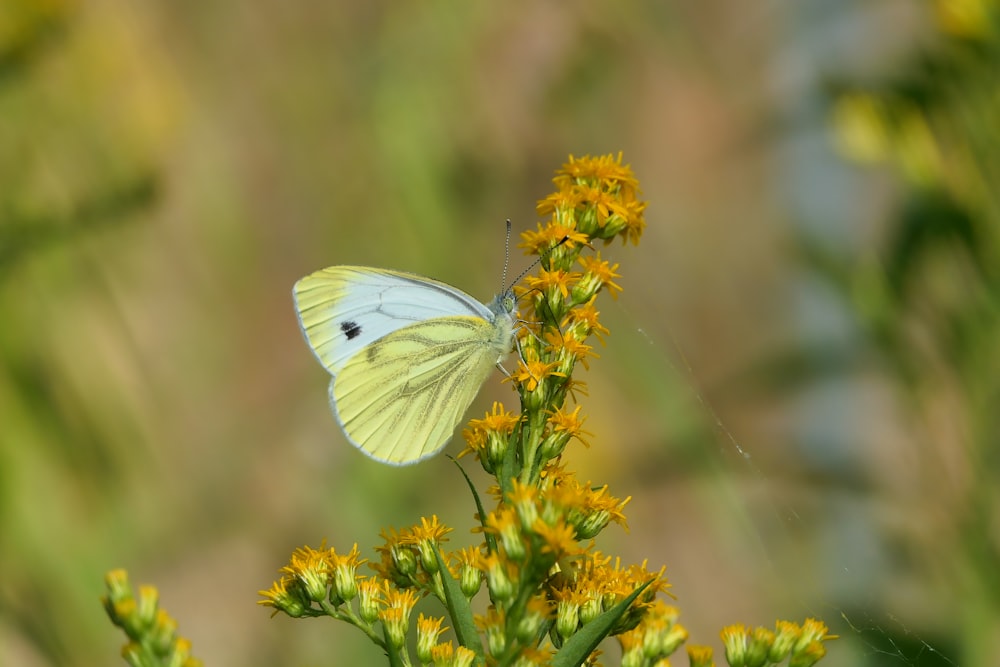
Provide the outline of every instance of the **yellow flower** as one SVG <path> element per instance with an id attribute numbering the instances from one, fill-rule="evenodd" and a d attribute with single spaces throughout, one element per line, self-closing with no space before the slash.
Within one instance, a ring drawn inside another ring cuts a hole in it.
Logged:
<path id="1" fill-rule="evenodd" d="M 426 517 L 421 517 L 421 526 L 416 526 L 402 539 L 407 543 L 419 544 L 425 542 L 440 542 L 445 540 L 445 536 L 454 529 L 440 524 L 436 515 L 433 515 L 429 521 Z"/>
<path id="2" fill-rule="evenodd" d="M 615 199 L 611 193 L 607 192 L 602 189 L 603 184 L 598 183 L 594 185 L 575 185 L 574 189 L 581 203 L 593 206 L 597 213 L 596 220 L 598 227 L 605 227 L 611 214 L 611 210 L 615 203 Z"/>
<path id="3" fill-rule="evenodd" d="M 178 639 L 177 634 L 178 625 L 176 620 L 171 617 L 165 610 L 158 610 L 155 615 L 155 621 L 148 633 L 146 639 L 146 644 L 154 649 L 154 651 L 162 655 L 170 652 Z"/>
<path id="4" fill-rule="evenodd" d="M 455 651 L 453 662 L 450 663 L 450 667 L 471 667 L 477 657 L 475 652 L 468 648 L 460 645 Z"/>
<path id="5" fill-rule="evenodd" d="M 806 638 L 810 641 L 817 640 L 823 640 L 836 639 L 838 636 L 828 634 L 828 628 L 824 622 L 811 618 L 807 618 L 802 627 L 802 636 Z"/>
<path id="6" fill-rule="evenodd" d="M 585 338 L 593 333 L 603 344 L 605 342 L 603 336 L 609 334 L 609 330 L 599 323 L 599 313 L 594 306 L 596 296 L 586 303 L 574 307 L 567 315 L 562 324 L 564 332 L 571 329 L 578 338 Z"/>
<path id="7" fill-rule="evenodd" d="M 478 568 L 482 552 L 479 547 L 469 546 L 461 549 L 453 554 L 458 564 L 458 571 L 456 576 L 459 581 L 462 592 L 469 599 L 475 596 L 480 590 L 483 576 L 482 571 Z"/>
<path id="8" fill-rule="evenodd" d="M 433 647 L 431 656 L 434 667 L 452 667 L 454 664 L 454 656 L 455 650 L 454 645 L 450 642 L 446 642 Z"/>
<path id="9" fill-rule="evenodd" d="M 697 645 L 691 645 L 686 648 L 690 663 L 690 667 L 714 667 L 713 652 L 710 647 Z"/>
<path id="10" fill-rule="evenodd" d="M 581 440 L 589 448 L 589 444 L 581 437 L 585 434 L 592 435 L 582 429 L 584 418 L 581 418 L 579 414 L 581 406 L 577 405 L 573 411 L 568 413 L 561 408 L 551 412 L 548 422 L 554 432 L 564 434 L 568 437 L 575 437 Z"/>
<path id="11" fill-rule="evenodd" d="M 797 652 L 795 654 L 789 662 L 789 667 L 810 667 L 816 663 L 826 655 L 826 649 L 822 642 L 814 640 Z"/>
<path id="12" fill-rule="evenodd" d="M 679 610 L 657 599 L 650 607 L 637 627 L 617 636 L 624 649 L 628 648 L 634 650 L 637 646 L 649 660 L 665 659 L 676 651 L 688 637 L 688 632 L 678 624 Z"/>
<path id="13" fill-rule="evenodd" d="M 571 218 L 575 219 L 577 229 L 592 238 L 602 238 L 606 243 L 620 234 L 625 242 L 629 240 L 637 243 L 645 227 L 643 213 L 646 203 L 638 201 L 638 184 L 629 166 L 621 164 L 622 156 L 620 152 L 617 157 L 609 155 L 594 158 L 587 156 L 580 158 L 572 157 L 558 172 L 553 180 L 559 191 L 538 203 L 539 214 L 551 212 L 556 221 L 562 223 Z"/>
<path id="14" fill-rule="evenodd" d="M 397 533 L 390 529 L 390 535 L 386 536 L 383 530 L 383 536 L 386 540 L 386 546 L 376 549 L 382 553 L 383 560 L 381 564 L 375 568 L 379 573 L 403 587 L 417 581 L 418 569 L 431 574 L 438 572 L 438 563 L 433 547 L 438 546 L 452 529 L 439 523 L 437 516 L 433 515 L 429 520 L 423 517 L 419 526 L 403 529 Z"/>
<path id="15" fill-rule="evenodd" d="M 570 378 L 564 385 L 566 394 L 571 397 L 574 403 L 579 403 L 577 393 L 583 396 L 589 396 L 589 390 L 585 381 Z"/>
<path id="16" fill-rule="evenodd" d="M 470 452 L 478 457 L 488 473 L 493 474 L 503 459 L 509 445 L 508 439 L 521 419 L 520 415 L 504 410 L 502 403 L 494 402 L 492 408 L 492 412 L 488 412 L 483 419 L 471 419 L 468 426 L 463 432 L 463 437 L 468 445 L 459 454 L 458 459 Z"/>
<path id="17" fill-rule="evenodd" d="M 306 609 L 306 604 L 296 595 L 288 591 L 287 587 L 297 581 L 293 577 L 286 576 L 273 583 L 271 589 L 257 592 L 266 599 L 257 601 L 257 604 L 275 607 L 275 613 L 282 611 L 294 618 L 302 616 Z"/>
<path id="18" fill-rule="evenodd" d="M 627 214 L 624 221 L 624 229 L 623 240 L 627 241 L 631 241 L 634 246 L 638 244 L 646 225 L 644 217 L 644 211 L 648 202 L 633 200 L 625 203 Z"/>
<path id="19" fill-rule="evenodd" d="M 588 182 L 598 182 L 608 188 L 621 187 L 634 192 L 638 187 L 638 183 L 629 165 L 621 165 L 623 155 L 620 151 L 616 159 L 612 154 L 593 158 L 588 155 L 578 158 L 570 155 L 569 161 L 562 166 L 553 181 L 559 188 L 563 189 L 574 183 Z"/>
<path id="20" fill-rule="evenodd" d="M 596 551 L 588 551 L 578 558 L 555 585 L 558 590 L 577 591 L 586 599 L 601 600 L 602 611 L 606 611 L 630 595 L 639 587 L 648 583 L 642 594 L 634 600 L 626 612 L 616 623 L 610 634 L 615 635 L 635 628 L 660 592 L 664 592 L 670 587 L 663 576 L 664 568 L 655 573 L 647 570 L 645 561 L 640 565 L 633 565 L 623 570 L 618 558 L 612 566 L 611 559 Z"/>
<path id="21" fill-rule="evenodd" d="M 397 532 L 393 527 L 380 532 L 385 544 L 375 549 L 381 556 L 381 562 L 370 566 L 382 577 L 401 587 L 413 585 L 417 582 L 418 570 L 418 557 L 408 540 L 409 532 Z"/>
<path id="22" fill-rule="evenodd" d="M 838 637 L 828 634 L 828 629 L 824 622 L 808 617 L 800 629 L 799 636 L 792 649 L 792 656 L 789 662 L 789 666 L 800 667 L 809 667 L 819 661 L 826 653 L 826 649 L 822 642 Z"/>
<path id="23" fill-rule="evenodd" d="M 724 645 L 726 658 L 730 664 L 744 664 L 746 659 L 746 655 L 748 644 L 748 630 L 741 624 L 733 624 L 723 628 L 720 633 L 720 637 Z"/>
<path id="24" fill-rule="evenodd" d="M 559 188 L 556 192 L 555 192 L 538 201 L 536 205 L 536 212 L 541 216 L 556 214 L 556 219 L 555 224 L 561 224 L 563 220 L 559 218 L 560 214 L 573 211 L 580 205 L 581 201 L 578 191 L 571 187 Z M 563 237 L 557 237 L 557 241 Z"/>
<path id="25" fill-rule="evenodd" d="M 486 615 L 474 614 L 474 621 L 477 627 L 485 633 L 488 651 L 491 655 L 496 656 L 503 654 L 507 647 L 506 626 L 506 615 L 504 611 L 491 605 L 488 609 Z"/>
<path id="26" fill-rule="evenodd" d="M 318 551 L 308 546 L 300 547 L 293 552 L 289 564 L 282 568 L 281 571 L 299 580 L 306 595 L 312 601 L 320 601 L 326 599 L 330 573 L 330 567 L 327 559 L 328 553 L 323 543 Z"/>
<path id="27" fill-rule="evenodd" d="M 528 353 L 525 357 L 517 370 L 510 378 L 521 385 L 524 390 L 529 393 L 535 392 L 544 379 L 551 376 L 558 376 L 562 377 L 566 375 L 555 370 L 558 366 L 557 362 L 541 362 L 535 355 Z M 543 403 L 543 397 L 537 399 L 539 406 Z"/>
<path id="28" fill-rule="evenodd" d="M 102 599 L 106 604 L 133 598 L 134 594 L 128 578 L 127 570 L 119 568 L 107 572 L 105 576 L 105 584 L 108 591 L 108 595 Z"/>
<path id="29" fill-rule="evenodd" d="M 350 601 L 356 596 L 358 591 L 357 568 L 368 560 L 362 559 L 356 542 L 348 554 L 337 554 L 333 548 L 329 549 L 327 556 L 328 567 L 331 574 L 331 600 Z"/>
<path id="30" fill-rule="evenodd" d="M 556 602 L 555 614 L 556 618 L 555 629 L 564 640 L 576 633 L 580 625 L 579 611 L 581 606 L 588 598 L 583 591 L 571 588 L 553 590 L 552 596 Z"/>
<path id="31" fill-rule="evenodd" d="M 524 294 L 531 294 L 533 297 L 530 302 L 534 315 L 544 322 L 552 323 L 557 322 L 564 317 L 570 304 L 566 303 L 571 289 L 581 277 L 582 273 L 560 269 L 549 270 L 542 268 L 537 276 L 529 276 L 524 279 L 528 289 Z"/>
<path id="32" fill-rule="evenodd" d="M 418 616 L 417 623 L 417 648 L 416 652 L 419 660 L 423 663 L 430 663 L 433 659 L 433 650 L 437 643 L 439 636 L 449 628 L 443 626 L 445 619 L 442 617 L 425 617 L 422 613 Z"/>
<path id="33" fill-rule="evenodd" d="M 623 289 L 613 280 L 620 277 L 616 272 L 619 266 L 617 263 L 612 266 L 609 262 L 600 258 L 600 252 L 594 256 L 582 256 L 579 261 L 584 270 L 583 276 L 574 289 L 574 300 L 579 303 L 588 302 L 601 288 L 606 288 L 613 299 L 617 299 L 617 293 Z"/>
<path id="34" fill-rule="evenodd" d="M 543 494 L 546 505 L 546 518 L 551 519 L 549 512 L 553 512 L 566 517 L 568 522 L 576 529 L 578 539 L 589 539 L 595 536 L 612 520 L 625 526 L 625 517 L 622 511 L 631 498 L 627 498 L 623 501 L 609 494 L 606 485 L 597 489 L 589 482 L 582 484 L 570 473 L 550 467 Z"/>
<path id="35" fill-rule="evenodd" d="M 564 334 L 558 331 L 548 331 L 544 337 L 544 341 L 553 349 L 558 350 L 558 371 L 567 376 L 571 373 L 577 361 L 581 363 L 585 369 L 589 370 L 589 357 L 600 357 L 593 351 L 593 347 L 584 343 L 582 339 L 578 338 L 575 331 L 569 331 Z"/>
<path id="36" fill-rule="evenodd" d="M 102 602 L 113 624 L 123 629 L 129 641 L 121 648 L 121 656 L 131 665 L 169 664 L 184 667 L 201 667 L 202 662 L 191 656 L 191 641 L 179 636 L 177 622 L 164 610 L 159 607 L 159 597 L 156 587 L 142 584 L 134 593 L 128 579 L 127 571 L 119 569 L 107 573 L 105 577 L 107 595 L 102 597 Z M 271 600 L 261 602 L 267 604 L 277 602 L 283 597 L 283 582 L 273 586 Z"/>
<path id="37" fill-rule="evenodd" d="M 541 596 L 531 597 L 524 612 L 515 629 L 515 634 L 519 641 L 526 643 L 536 638 L 540 629 L 553 613 L 552 605 L 547 599 Z"/>
<path id="38" fill-rule="evenodd" d="M 502 506 L 487 515 L 484 527 L 485 532 L 498 536 L 500 545 L 509 559 L 516 561 L 520 561 L 524 559 L 527 553 L 521 523 L 515 510 L 508 506 Z"/>
<path id="39" fill-rule="evenodd" d="M 492 406 L 492 411 L 487 413 L 483 419 L 479 420 L 475 419 L 470 421 L 469 428 L 472 429 L 479 428 L 486 431 L 492 431 L 509 435 L 520 421 L 520 416 L 512 412 L 505 410 L 503 404 L 499 402 L 494 402 Z"/>
<path id="40" fill-rule="evenodd" d="M 499 554 L 493 552 L 482 555 L 480 565 L 484 573 L 493 599 L 499 602 L 505 602 L 511 599 L 516 591 L 514 580 L 516 576 L 516 571 L 512 565 L 500 558 Z"/>
<path id="41" fill-rule="evenodd" d="M 616 636 L 623 653 L 623 663 L 632 664 L 642 664 L 645 629 L 640 625 L 632 630 L 622 633 Z"/>
<path id="42" fill-rule="evenodd" d="M 370 625 L 374 623 L 378 617 L 380 609 L 379 603 L 382 591 L 387 583 L 386 581 L 373 578 L 361 580 L 358 585 L 359 597 L 358 608 L 361 619 Z"/>
<path id="43" fill-rule="evenodd" d="M 588 241 L 587 235 L 577 230 L 573 219 L 566 221 L 554 220 L 543 227 L 539 222 L 537 231 L 526 231 L 521 233 L 522 241 L 518 246 L 525 249 L 529 254 L 542 255 L 550 251 L 558 244 L 562 243 L 568 248 L 572 248 L 576 245 L 586 245 Z M 554 197 L 561 199 L 568 194 L 560 192 L 539 203 L 539 213 L 542 213 L 542 205 Z M 570 195 L 575 202 L 569 207 L 571 211 L 578 202 L 578 197 Z"/>
<path id="44" fill-rule="evenodd" d="M 542 268 L 537 276 L 526 276 L 525 281 L 531 289 L 560 296 L 564 299 L 569 296 L 569 290 L 572 284 L 576 282 L 581 277 L 581 273 L 564 271 L 559 269 L 555 270 L 549 270 Z"/>
<path id="45" fill-rule="evenodd" d="M 518 479 L 513 480 L 512 489 L 508 496 L 507 500 L 514 509 L 522 526 L 532 526 L 538 517 L 538 513 L 539 491 L 537 486 L 528 484 L 523 484 Z"/>
<path id="46" fill-rule="evenodd" d="M 400 590 L 390 585 L 384 585 L 383 590 L 383 607 L 379 613 L 379 617 L 385 629 L 386 638 L 392 646 L 398 648 L 404 645 L 408 628 L 409 616 L 418 599 L 417 593 L 410 589 Z"/>
<path id="47" fill-rule="evenodd" d="M 573 527 L 569 525 L 560 517 L 552 526 L 540 519 L 536 521 L 532 527 L 532 532 L 543 540 L 541 552 L 549 554 L 554 562 L 567 556 L 575 555 L 583 552 L 576 539 L 576 533 Z"/>
<path id="48" fill-rule="evenodd" d="M 543 440 L 541 447 L 542 454 L 550 460 L 561 454 L 566 445 L 571 438 L 576 438 L 589 448 L 589 444 L 583 436 L 593 435 L 582 429 L 584 419 L 579 414 L 581 406 L 577 405 L 573 412 L 566 412 L 561 408 L 551 412 L 547 420 L 550 430 Z"/>
<path id="49" fill-rule="evenodd" d="M 775 632 L 763 627 L 759 626 L 750 631 L 748 638 L 747 653 L 748 661 L 752 664 L 766 664 L 768 661 L 768 655 L 775 642 L 776 636 Z"/>

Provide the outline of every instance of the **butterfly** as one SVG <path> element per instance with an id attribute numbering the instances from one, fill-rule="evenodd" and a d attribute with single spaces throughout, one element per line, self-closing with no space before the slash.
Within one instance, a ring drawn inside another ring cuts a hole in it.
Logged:
<path id="1" fill-rule="evenodd" d="M 295 283 L 293 294 L 301 329 L 315 356 L 333 377 L 329 386 L 329 400 L 336 418 L 350 442 L 371 458 L 394 465 L 413 464 L 438 452 L 445 446 L 484 382 L 515 345 L 515 300 L 509 287 L 486 304 L 445 283 L 414 274 L 367 267 L 335 266 L 312 273 Z"/>

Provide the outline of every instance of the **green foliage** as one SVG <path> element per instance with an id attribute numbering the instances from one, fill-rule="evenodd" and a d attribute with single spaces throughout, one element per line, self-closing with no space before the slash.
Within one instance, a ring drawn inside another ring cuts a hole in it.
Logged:
<path id="1" fill-rule="evenodd" d="M 960 487 L 942 489 L 950 512 L 957 518 L 959 563 L 952 561 L 950 540 L 944 540 L 938 555 L 963 574 L 960 632 L 964 635 L 965 664 L 987 664 L 992 661 L 990 631 L 1000 617 L 1000 541 L 985 528 L 1000 521 L 1000 451 L 996 444 L 1000 426 L 1000 265 L 1000 96 L 996 95 L 997 65 L 1000 60 L 1000 3 L 985 1 L 938 2 L 940 41 L 899 68 L 895 76 L 880 85 L 844 88 L 833 102 L 833 121 L 839 144 L 847 156 L 863 162 L 888 166 L 897 177 L 898 205 L 887 221 L 881 243 L 860 257 L 839 257 L 828 249 L 814 245 L 805 246 L 805 262 L 839 291 L 867 332 L 869 345 L 892 376 L 916 424 L 916 455 L 929 462 L 944 452 L 970 473 Z M 930 417 L 947 404 L 950 426 L 944 431 Z"/>

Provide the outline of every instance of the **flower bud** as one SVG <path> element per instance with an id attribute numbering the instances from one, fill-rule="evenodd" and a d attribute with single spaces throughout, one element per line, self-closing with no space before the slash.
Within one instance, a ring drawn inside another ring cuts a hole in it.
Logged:
<path id="1" fill-rule="evenodd" d="M 378 618 L 379 610 L 378 599 L 380 591 L 380 586 L 378 581 L 374 579 L 363 579 L 358 586 L 359 594 L 359 616 L 369 625 L 374 623 Z"/>
<path id="2" fill-rule="evenodd" d="M 574 599 L 562 599 L 557 604 L 555 629 L 560 636 L 565 640 L 575 634 L 579 627 L 580 621 L 579 614 L 580 606 Z"/>

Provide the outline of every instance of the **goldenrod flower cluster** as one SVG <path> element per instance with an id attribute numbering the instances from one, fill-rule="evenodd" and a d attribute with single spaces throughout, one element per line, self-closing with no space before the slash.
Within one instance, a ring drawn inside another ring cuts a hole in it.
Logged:
<path id="1" fill-rule="evenodd" d="M 133 590 L 125 570 L 110 571 L 105 578 L 107 595 L 102 598 L 102 602 L 112 622 L 124 631 L 129 640 L 122 648 L 122 656 L 131 667 L 200 667 L 203 662 L 191 656 L 191 642 L 177 635 L 177 622 L 160 608 L 158 592 L 155 587 L 146 585 L 140 586 L 137 592 Z"/>
<path id="2" fill-rule="evenodd" d="M 325 546 L 297 548 L 260 603 L 292 617 L 331 617 L 354 625 L 384 652 L 391 666 L 471 667 L 476 664 L 508 667 L 599 665 L 601 641 L 614 636 L 620 645 L 622 667 L 668 667 L 670 658 L 688 638 L 677 608 L 664 602 L 669 588 L 663 569 L 649 570 L 646 562 L 628 565 L 595 549 L 594 538 L 612 523 L 625 524 L 624 508 L 631 498 L 616 498 L 605 485 L 579 481 L 566 464 L 567 449 L 574 440 L 589 446 L 576 394 L 585 393 L 583 383 L 572 378 L 578 362 L 586 369 L 593 354 L 590 337 L 603 341 L 609 331 L 599 322 L 598 295 L 620 292 L 618 266 L 603 259 L 591 244 L 620 238 L 637 244 L 645 225 L 637 181 L 620 156 L 572 158 L 556 174 L 557 191 L 538 203 L 538 212 L 549 220 L 523 235 L 523 248 L 539 257 L 540 270 L 517 291 L 523 307 L 516 341 L 521 363 L 509 378 L 520 395 L 520 412 L 509 411 L 499 403 L 465 430 L 466 449 L 495 480 L 487 510 L 477 489 L 469 482 L 481 538 L 478 543 L 453 550 L 445 548 L 452 530 L 432 516 L 409 528 L 384 530 L 377 563 L 362 558 L 356 543 L 346 554 Z M 159 608 L 156 589 L 146 586 L 134 593 L 123 570 L 108 573 L 104 605 L 110 617 L 130 638 L 122 653 L 132 667 L 195 667 L 188 641 L 176 635 L 176 623 Z M 732 667 L 786 663 L 791 667 L 809 667 L 825 654 L 826 626 L 810 618 L 801 626 L 779 620 L 775 631 L 733 625 L 721 631 L 726 660 Z M 686 650 L 692 667 L 714 666 L 711 648 L 693 645 Z M 447 616 L 412 615 L 422 597 L 437 598 Z M 471 601 L 485 591 L 486 597 L 475 614 Z M 366 563 L 372 574 L 359 571 Z"/>
<path id="3" fill-rule="evenodd" d="M 809 618 L 801 626 L 785 621 L 777 621 L 775 631 L 761 627 L 750 629 L 740 624 L 731 625 L 722 629 L 720 636 L 724 645 L 727 662 L 733 667 L 744 667 L 778 665 L 787 660 L 788 667 L 810 667 L 818 662 L 827 653 L 823 642 L 836 637 L 829 634 L 827 626 L 819 620 Z M 696 667 L 697 663 L 692 657 L 692 667 Z"/>
<path id="4" fill-rule="evenodd" d="M 599 322 L 598 296 L 620 292 L 618 266 L 602 258 L 592 245 L 620 238 L 637 244 L 645 225 L 637 180 L 620 156 L 570 158 L 554 178 L 558 190 L 538 203 L 538 212 L 549 220 L 523 235 L 523 248 L 539 257 L 539 272 L 516 289 L 521 309 L 517 340 L 520 363 L 509 379 L 519 394 L 520 410 L 514 413 L 497 402 L 483 418 L 472 420 L 464 433 L 467 450 L 496 482 L 483 496 L 469 483 L 478 521 L 479 543 L 454 550 L 445 548 L 451 531 L 434 516 L 406 529 L 383 531 L 378 561 L 368 565 L 373 574 L 363 574 L 357 544 L 345 555 L 327 547 L 297 549 L 261 603 L 294 617 L 327 615 L 358 627 L 385 652 L 391 665 L 472 666 L 596 665 L 604 638 L 615 637 L 622 648 L 622 665 L 641 667 L 661 665 L 688 639 L 677 609 L 663 602 L 669 587 L 662 568 L 650 570 L 646 563 L 626 564 L 597 550 L 592 540 L 611 523 L 625 524 L 624 508 L 630 499 L 616 497 L 607 486 L 578 480 L 566 463 L 574 441 L 589 444 L 576 395 L 584 393 L 584 384 L 573 377 L 577 366 L 595 357 L 590 337 L 603 341 L 609 331 Z M 444 617 L 411 616 L 421 597 L 435 597 L 447 613 Z M 693 664 L 711 665 L 711 651 L 696 648 L 690 653 Z M 806 644 L 815 655 L 814 641 L 822 643 L 826 632 L 813 633 Z M 475 613 L 471 602 L 483 592 L 487 598 L 477 603 L 484 613 Z M 735 665 L 739 655 L 727 645 L 727 658 Z M 407 641 L 414 626 L 415 641 Z"/>

